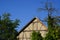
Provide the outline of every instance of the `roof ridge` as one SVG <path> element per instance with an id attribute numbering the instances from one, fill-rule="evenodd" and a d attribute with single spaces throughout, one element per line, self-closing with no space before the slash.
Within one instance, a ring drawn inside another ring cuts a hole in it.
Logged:
<path id="1" fill-rule="evenodd" d="M 30 23 L 32 23 L 35 19 L 39 19 L 37 20 L 39 21 L 45 26 L 38 17 L 35 17 L 30 20 L 32 21 L 30 21 L 21 29 L 17 35 L 18 37 L 19 33 L 20 33 L 26 28 L 28 27 Z"/>

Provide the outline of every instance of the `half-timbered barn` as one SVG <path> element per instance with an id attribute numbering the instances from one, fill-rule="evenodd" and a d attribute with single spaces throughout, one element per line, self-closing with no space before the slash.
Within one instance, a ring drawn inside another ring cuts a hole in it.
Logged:
<path id="1" fill-rule="evenodd" d="M 34 18 L 25 26 L 21 29 L 17 36 L 17 39 L 20 40 L 30 40 L 31 36 L 30 38 L 32 31 L 39 31 L 40 32 L 42 37 L 45 37 L 46 34 L 48 29 L 47 28 L 36 16 L 35 18 Z"/>

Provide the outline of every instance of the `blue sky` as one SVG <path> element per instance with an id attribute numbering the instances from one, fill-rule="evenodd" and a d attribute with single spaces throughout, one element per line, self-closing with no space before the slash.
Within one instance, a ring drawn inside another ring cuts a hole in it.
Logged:
<path id="1" fill-rule="evenodd" d="M 37 12 L 37 9 L 41 7 L 44 7 L 44 3 L 48 0 L 0 0 L 0 15 L 1 15 L 6 12 L 10 13 L 11 15 L 11 19 L 13 19 L 13 20 L 17 18 L 18 19 L 21 21 L 20 24 L 21 25 L 17 28 L 18 32 L 22 27 L 23 29 L 23 25 L 24 27 L 32 18 L 37 17 L 40 19 L 42 19 L 47 16 L 47 12 L 43 11 L 44 12 Z M 49 0 L 49 2 L 52 2 L 54 7 L 59 10 L 60 10 L 60 0 Z M 60 14 L 59 13 L 59 15 L 60 15 Z"/>

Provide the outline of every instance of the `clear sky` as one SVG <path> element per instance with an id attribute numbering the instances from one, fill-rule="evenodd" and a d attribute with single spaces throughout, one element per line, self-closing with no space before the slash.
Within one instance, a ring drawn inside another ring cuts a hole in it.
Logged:
<path id="1" fill-rule="evenodd" d="M 11 15 L 11 19 L 13 19 L 13 20 L 17 18 L 18 19 L 21 21 L 20 24 L 20 26 L 16 29 L 19 30 L 25 26 L 32 18 L 37 17 L 40 19 L 44 19 L 42 18 L 46 17 L 47 13 L 45 12 L 37 12 L 37 9 L 41 7 L 44 7 L 44 4 L 47 0 L 0 0 L 0 15 L 1 15 L 6 12 L 10 13 Z M 52 2 L 54 7 L 59 10 L 60 10 L 60 0 L 48 0 L 51 1 Z"/>

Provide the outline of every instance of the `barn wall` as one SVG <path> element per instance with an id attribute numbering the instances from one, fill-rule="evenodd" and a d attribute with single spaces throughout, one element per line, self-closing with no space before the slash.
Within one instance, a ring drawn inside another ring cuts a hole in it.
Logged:
<path id="1" fill-rule="evenodd" d="M 45 37 L 46 34 L 48 32 L 44 30 L 47 30 L 46 26 L 43 25 L 42 22 L 39 21 L 38 19 L 35 19 L 33 22 L 18 35 L 17 38 L 19 38 L 19 40 L 30 40 L 30 37 L 32 32 L 34 29 L 35 31 L 40 31 L 42 37 Z M 40 30 L 41 30 L 41 31 Z"/>

